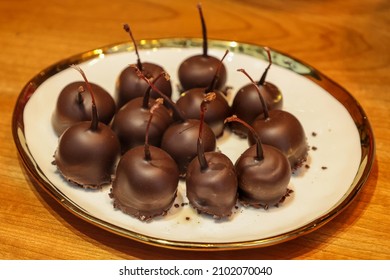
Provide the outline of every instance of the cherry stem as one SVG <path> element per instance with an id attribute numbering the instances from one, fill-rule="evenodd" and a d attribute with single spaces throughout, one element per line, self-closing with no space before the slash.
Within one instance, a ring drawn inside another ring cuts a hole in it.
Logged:
<path id="1" fill-rule="evenodd" d="M 203 43 L 203 56 L 208 56 L 208 45 L 207 34 L 207 30 L 203 14 L 202 10 L 202 6 L 201 3 L 198 3 L 197 7 L 199 12 L 202 27 Z"/>
<path id="2" fill-rule="evenodd" d="M 128 24 L 124 24 L 123 27 L 125 31 L 129 34 L 134 46 L 135 51 L 137 56 L 137 66 L 142 72 L 143 68 L 142 65 L 138 51 L 138 49 L 137 45 L 130 28 Z"/>
<path id="3" fill-rule="evenodd" d="M 92 102 L 92 112 L 91 125 L 90 129 L 93 131 L 95 131 L 97 130 L 99 121 L 98 114 L 95 101 L 94 94 L 92 87 L 87 78 L 83 70 L 78 66 L 74 64 L 72 64 L 71 67 L 79 72 L 83 78 L 86 84 L 87 88 L 90 93 Z"/>
<path id="4" fill-rule="evenodd" d="M 79 86 L 78 89 L 77 98 L 76 96 L 76 101 L 78 104 L 82 104 L 83 102 L 83 98 L 82 93 L 86 91 L 85 90 L 83 86 Z"/>
<path id="5" fill-rule="evenodd" d="M 137 76 L 147 82 L 150 87 L 156 92 L 171 106 L 173 110 L 173 114 L 175 115 L 175 118 L 183 122 L 187 121 L 183 114 L 178 108 L 174 102 L 167 96 L 163 93 L 147 78 L 145 76 L 141 71 L 136 65 L 130 65 L 131 68 L 132 66 L 135 70 L 137 74 Z M 169 76 L 167 73 L 163 72 L 166 79 L 169 80 Z"/>
<path id="6" fill-rule="evenodd" d="M 163 98 L 157 98 L 155 102 L 150 109 L 150 116 L 147 125 L 145 135 L 145 140 L 144 149 L 145 159 L 146 161 L 150 161 L 152 159 L 151 156 L 149 142 L 149 132 L 151 124 L 154 114 L 155 110 L 159 108 L 163 103 Z"/>
<path id="7" fill-rule="evenodd" d="M 244 69 L 237 69 L 237 71 L 241 72 L 247 76 L 251 82 L 252 84 L 256 89 L 258 93 L 258 95 L 260 99 L 263 109 L 264 117 L 264 119 L 268 119 L 269 117 L 269 115 L 268 108 L 264 99 L 262 95 L 261 94 L 260 89 L 258 85 L 249 75 Z"/>
<path id="8" fill-rule="evenodd" d="M 220 70 L 223 64 L 223 61 L 229 52 L 229 50 L 226 50 L 225 53 L 221 59 L 219 63 L 214 76 L 212 82 L 211 82 L 209 87 L 206 89 L 206 93 L 210 92 L 214 90 L 218 81 L 220 77 Z"/>
<path id="9" fill-rule="evenodd" d="M 258 85 L 264 85 L 267 73 L 270 68 L 272 64 L 271 54 L 270 53 L 270 49 L 268 47 L 264 47 L 264 48 L 267 53 L 268 57 L 268 61 L 269 63 L 261 77 L 258 83 Z"/>
<path id="10" fill-rule="evenodd" d="M 256 141 L 256 155 L 255 159 L 259 161 L 261 161 L 264 159 L 264 155 L 261 141 L 259 136 L 252 126 L 251 126 L 247 123 L 239 118 L 235 115 L 232 116 L 227 118 L 226 118 L 224 122 L 238 122 L 245 126 L 251 132 L 254 137 Z"/>
<path id="11" fill-rule="evenodd" d="M 197 144 L 197 154 L 200 165 L 202 171 L 207 169 L 208 165 L 207 161 L 205 157 L 203 141 L 202 142 L 203 136 L 203 130 L 205 114 L 207 110 L 207 104 L 208 104 L 216 98 L 216 94 L 214 92 L 210 92 L 210 93 L 205 94 L 200 106 L 200 119 L 199 132 Z"/>
<path id="12" fill-rule="evenodd" d="M 142 108 L 147 109 L 149 108 L 149 103 L 150 93 L 152 89 L 152 88 L 149 84 L 149 86 L 146 91 L 144 95 L 142 106 Z M 161 72 L 153 81 L 153 83 L 156 83 L 161 77 L 166 76 L 166 74 L 165 72 Z"/>

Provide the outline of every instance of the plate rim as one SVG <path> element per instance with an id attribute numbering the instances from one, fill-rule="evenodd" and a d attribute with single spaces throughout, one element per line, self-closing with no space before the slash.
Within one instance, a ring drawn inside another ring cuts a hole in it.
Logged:
<path id="1" fill-rule="evenodd" d="M 12 134 L 19 156 L 22 160 L 24 168 L 27 169 L 32 179 L 52 197 L 66 209 L 78 217 L 94 225 L 118 235 L 147 244 L 166 248 L 184 250 L 230 250 L 248 248 L 266 247 L 288 241 L 309 233 L 321 227 L 334 218 L 349 206 L 364 186 L 371 172 L 375 157 L 375 141 L 373 131 L 367 116 L 359 102 L 343 87 L 313 67 L 292 56 L 275 49 L 270 48 L 272 54 L 276 54 L 286 59 L 274 63 L 307 78 L 326 91 L 342 104 L 352 118 L 358 131 L 360 139 L 361 156 L 358 170 L 351 185 L 341 199 L 323 215 L 293 230 L 269 237 L 260 239 L 219 243 L 213 242 L 191 242 L 163 239 L 142 234 L 122 228 L 93 216 L 74 203 L 54 185 L 48 180 L 32 157 L 25 139 L 23 116 L 25 106 L 38 87 L 51 76 L 64 70 L 72 64 L 76 64 L 91 60 L 102 55 L 134 51 L 134 46 L 129 40 L 108 45 L 77 54 L 61 60 L 47 67 L 31 78 L 22 89 L 16 101 L 12 118 Z M 263 46 L 257 44 L 217 39 L 208 39 L 209 48 L 226 49 L 234 53 L 241 53 L 265 60 L 267 56 Z M 145 39 L 137 41 L 138 49 L 169 48 L 181 48 L 200 47 L 202 43 L 202 38 L 173 38 Z"/>

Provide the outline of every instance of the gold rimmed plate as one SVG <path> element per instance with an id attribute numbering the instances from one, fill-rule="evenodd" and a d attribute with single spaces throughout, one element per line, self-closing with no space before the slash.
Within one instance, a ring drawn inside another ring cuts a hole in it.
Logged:
<path id="1" fill-rule="evenodd" d="M 58 139 L 51 126 L 51 118 L 57 97 L 64 86 L 73 81 L 80 80 L 79 74 L 68 66 L 72 64 L 79 64 L 90 80 L 114 94 L 116 80 L 120 72 L 128 65 L 137 62 L 132 43 L 119 43 L 90 51 L 65 59 L 43 70 L 29 81 L 21 92 L 15 106 L 12 125 L 14 139 L 23 163 L 34 179 L 62 205 L 72 213 L 95 225 L 117 234 L 142 242 L 157 246 L 189 250 L 219 250 L 262 247 L 284 242 L 315 230 L 333 218 L 349 205 L 364 185 L 369 175 L 374 160 L 375 146 L 372 129 L 360 104 L 343 88 L 312 67 L 288 55 L 271 49 L 273 64 L 266 78 L 281 89 L 284 99 L 283 109 L 292 113 L 299 119 L 305 130 L 310 149 L 307 163 L 293 174 L 289 187 L 294 191 L 279 208 L 273 207 L 267 210 L 247 208 L 238 204 L 231 217 L 225 220 L 215 220 L 207 216 L 200 215 L 187 204 L 184 182 L 180 182 L 177 199 L 167 215 L 148 222 L 143 222 L 114 209 L 109 195 L 110 185 L 96 191 L 86 190 L 71 185 L 60 176 L 52 162 Z M 218 40 L 209 40 L 209 53 L 220 58 L 228 48 L 230 52 L 224 62 L 228 71 L 228 85 L 231 89 L 228 98 L 231 104 L 236 91 L 249 81 L 235 69 L 243 68 L 255 78 L 259 78 L 267 65 L 267 57 L 263 47 L 244 43 Z M 173 100 L 180 95 L 176 90 L 178 84 L 177 71 L 179 65 L 185 58 L 201 52 L 201 39 L 171 38 L 169 39 L 145 40 L 138 41 L 141 60 L 160 64 L 171 76 L 174 91 Z M 217 142 L 218 149 L 229 156 L 234 162 L 248 146 L 246 141 L 227 131 Z"/>

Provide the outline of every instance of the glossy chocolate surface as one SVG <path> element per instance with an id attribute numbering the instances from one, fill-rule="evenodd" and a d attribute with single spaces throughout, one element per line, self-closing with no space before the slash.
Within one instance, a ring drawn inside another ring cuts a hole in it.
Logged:
<path id="1" fill-rule="evenodd" d="M 163 135 L 161 146 L 162 149 L 169 153 L 176 162 L 179 168 L 180 174 L 184 178 L 188 165 L 197 154 L 197 141 L 199 133 L 200 120 L 188 119 L 187 121 L 181 122 L 176 122 L 170 125 Z M 216 147 L 216 138 L 210 127 L 206 124 L 203 125 L 203 135 L 204 151 L 214 151 Z"/>
<path id="2" fill-rule="evenodd" d="M 201 54 L 199 55 L 191 56 L 183 61 L 179 66 L 178 72 L 178 76 L 183 92 L 192 88 L 205 88 L 209 86 L 212 82 L 217 69 L 220 63 L 220 60 L 212 56 L 207 55 L 207 56 Z M 227 78 L 227 73 L 226 69 L 223 64 L 219 71 L 219 79 L 217 80 L 215 88 L 221 90 L 225 85 Z"/>
<path id="3" fill-rule="evenodd" d="M 90 130 L 91 121 L 83 121 L 72 126 L 63 133 L 59 139 L 58 149 L 55 152 L 55 163 L 59 171 L 65 179 L 77 185 L 87 188 L 96 188 L 111 182 L 111 177 L 114 172 L 115 167 L 120 155 L 120 145 L 114 132 L 106 125 L 99 123 L 97 130 Z"/>
<path id="4" fill-rule="evenodd" d="M 291 168 L 286 156 L 274 147 L 267 145 L 262 145 L 264 158 L 263 160 L 256 159 L 256 145 L 254 145 L 249 148 L 240 156 L 235 165 L 238 178 L 239 200 L 245 205 L 268 208 L 270 206 L 276 205 L 283 200 L 285 196 L 288 192 L 287 188 L 291 177 Z"/>
<path id="5" fill-rule="evenodd" d="M 149 100 L 149 108 L 143 108 L 143 97 L 138 97 L 126 103 L 117 113 L 114 118 L 111 126 L 114 132 L 116 133 L 121 144 L 122 153 L 136 146 L 144 145 L 145 139 L 146 128 L 150 117 L 150 113 L 149 109 L 154 102 L 154 98 Z M 169 111 L 165 106 L 159 106 L 154 112 L 150 127 L 148 136 L 150 145 L 156 146 L 160 146 L 163 133 L 164 133 L 167 128 L 173 121 Z"/>
<path id="6" fill-rule="evenodd" d="M 208 124 L 213 131 L 216 137 L 220 137 L 223 133 L 224 127 L 224 119 L 231 115 L 231 109 L 226 99 L 220 90 L 215 90 L 212 92 L 216 93 L 216 99 L 212 101 L 207 105 L 207 109 L 205 113 L 204 121 Z M 186 118 L 191 119 L 200 119 L 200 106 L 204 98 L 205 94 L 205 88 L 193 88 L 183 93 L 177 101 L 176 104 L 179 109 L 183 112 Z"/>
<path id="7" fill-rule="evenodd" d="M 277 110 L 269 111 L 269 118 L 265 121 L 263 117 L 258 117 L 252 124 L 253 127 L 258 134 L 263 144 L 267 144 L 275 147 L 281 150 L 287 157 L 293 170 L 300 166 L 307 158 L 308 150 L 308 146 L 306 136 L 302 125 L 296 117 L 287 111 Z M 251 145 L 255 143 L 254 137 L 250 135 L 248 138 Z"/>
<path id="8" fill-rule="evenodd" d="M 121 72 L 118 78 L 116 86 L 115 95 L 115 100 L 118 108 L 119 108 L 126 104 L 128 101 L 137 97 L 142 97 L 145 93 L 149 86 L 146 81 L 139 78 L 136 72 L 136 69 L 131 66 L 128 66 Z M 143 66 L 142 71 L 143 75 L 153 83 L 153 81 L 160 73 L 164 71 L 162 67 L 156 64 L 147 62 L 143 62 L 142 65 Z M 172 90 L 171 81 L 161 78 L 156 81 L 155 86 L 162 92 L 170 98 L 172 94 Z M 156 98 L 161 97 L 158 93 L 152 90 L 151 93 L 151 97 Z"/>
<path id="9" fill-rule="evenodd" d="M 110 196 L 114 199 L 114 207 L 119 209 L 124 212 L 141 220 L 148 220 L 157 216 L 165 215 L 172 205 L 176 196 L 179 177 L 179 171 L 175 162 L 166 152 L 154 146 L 150 146 L 151 160 L 145 159 L 144 146 L 139 146 L 130 150 L 123 155 L 119 163 L 113 183 Z"/>
<path id="10" fill-rule="evenodd" d="M 218 152 L 208 152 L 204 154 L 209 167 L 203 171 L 197 157 L 193 159 L 187 169 L 186 182 L 186 193 L 191 205 L 200 212 L 212 215 L 217 218 L 226 217 L 232 215 L 232 210 L 236 203 L 237 199 L 237 186 L 238 186 L 236 174 L 233 164 L 229 158 L 223 154 Z"/>
<path id="11" fill-rule="evenodd" d="M 247 84 L 238 90 L 233 100 L 232 105 L 232 113 L 247 123 L 251 125 L 256 118 L 262 114 L 263 114 L 264 110 L 257 91 L 253 84 Z M 268 109 L 269 110 L 282 109 L 283 105 L 283 99 L 282 94 L 278 88 L 274 84 L 267 82 L 263 85 L 259 85 L 259 89 Z M 247 136 L 247 129 L 240 123 L 235 122 L 230 124 L 230 126 L 235 133 L 244 138 L 248 137 Z"/>
<path id="12" fill-rule="evenodd" d="M 53 112 L 51 122 L 56 134 L 59 136 L 70 126 L 81 121 L 91 120 L 92 116 L 92 105 L 91 96 L 86 86 L 84 81 L 77 81 L 69 84 L 62 89 L 58 97 L 55 109 Z M 107 91 L 98 85 L 90 82 L 94 95 L 97 109 L 99 113 L 99 121 L 108 125 L 112 119 L 116 111 L 116 106 L 113 98 Z"/>

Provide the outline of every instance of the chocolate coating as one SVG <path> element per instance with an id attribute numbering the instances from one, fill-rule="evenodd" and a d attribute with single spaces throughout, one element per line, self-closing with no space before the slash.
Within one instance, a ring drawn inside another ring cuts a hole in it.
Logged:
<path id="1" fill-rule="evenodd" d="M 231 110 L 229 105 L 226 99 L 222 93 L 217 90 L 212 91 L 216 94 L 216 99 L 211 102 L 207 105 L 207 109 L 204 120 L 210 127 L 213 131 L 216 137 L 220 137 L 223 133 L 224 127 L 224 119 L 231 115 Z M 193 88 L 183 93 L 177 101 L 176 104 L 179 109 L 183 112 L 186 118 L 191 119 L 200 119 L 200 106 L 204 98 L 205 94 L 205 88 Z"/>
<path id="2" fill-rule="evenodd" d="M 163 136 L 161 144 L 161 148 L 170 154 L 177 164 L 178 165 L 181 177 L 185 177 L 187 166 L 197 154 L 197 141 L 199 133 L 200 120 L 188 119 L 187 121 L 181 122 L 175 122 L 168 127 Z M 210 127 L 206 124 L 203 125 L 203 135 L 204 151 L 206 152 L 215 150 L 216 146 L 216 138 Z"/>
<path id="3" fill-rule="evenodd" d="M 213 80 L 217 69 L 220 63 L 220 60 L 212 56 L 200 54 L 198 55 L 192 56 L 184 60 L 179 66 L 178 72 L 178 76 L 183 92 L 192 88 L 205 88 L 209 86 Z M 227 72 L 225 67 L 223 63 L 219 71 L 219 78 L 216 83 L 215 88 L 221 90 L 222 90 L 225 85 L 227 78 Z"/>
<path id="4" fill-rule="evenodd" d="M 125 104 L 130 100 L 138 97 L 142 97 L 148 88 L 149 87 L 148 83 L 137 76 L 136 70 L 132 66 L 128 66 L 121 72 L 117 80 L 115 94 L 115 100 L 118 108 L 122 107 Z M 156 77 L 164 71 L 162 67 L 154 63 L 142 62 L 142 74 L 152 82 Z M 170 98 L 172 93 L 172 88 L 170 80 L 162 78 L 156 81 L 155 86 L 163 93 Z M 150 93 L 152 98 L 157 98 L 161 96 L 153 90 Z"/>
<path id="5" fill-rule="evenodd" d="M 143 97 L 138 97 L 128 102 L 118 111 L 113 120 L 111 127 L 118 137 L 121 144 L 122 153 L 136 146 L 144 145 L 146 128 L 150 117 L 150 110 L 142 107 L 143 101 Z M 163 133 L 164 133 L 167 128 L 173 121 L 169 111 L 165 106 L 159 106 L 154 112 L 154 113 L 149 130 L 149 144 L 155 146 L 160 146 Z M 149 109 L 154 103 L 154 99 L 149 99 Z"/>
<path id="6" fill-rule="evenodd" d="M 55 109 L 52 115 L 51 122 L 55 132 L 59 136 L 69 127 L 77 122 L 91 120 L 92 118 L 92 105 L 91 96 L 86 86 L 84 81 L 77 81 L 69 84 L 63 88 L 58 97 Z M 116 111 L 116 106 L 113 97 L 104 89 L 98 85 L 90 82 L 90 84 L 93 90 L 97 109 L 99 113 L 99 121 L 106 124 L 109 124 L 113 117 Z M 81 94 L 81 103 L 79 96 L 79 89 L 81 86 L 84 90 Z"/>
<path id="7" fill-rule="evenodd" d="M 242 120 L 251 125 L 256 118 L 264 112 L 264 109 L 261 102 L 257 91 L 253 84 L 247 84 L 238 90 L 233 100 L 232 105 L 232 113 L 238 117 Z M 267 82 L 263 85 L 259 85 L 259 89 L 268 109 L 269 110 L 282 109 L 283 105 L 283 98 L 282 94 L 278 88 L 274 84 Z M 232 122 L 230 126 L 233 132 L 242 137 L 246 139 L 247 135 L 248 129 L 241 124 L 237 122 Z"/>
<path id="8" fill-rule="evenodd" d="M 171 208 L 176 196 L 179 177 L 179 171 L 175 162 L 168 154 L 159 148 L 150 146 L 151 160 L 145 160 L 144 146 L 139 146 L 130 150 L 123 155 L 118 165 L 112 187 L 110 196 L 114 199 L 114 207 L 119 209 L 124 212 L 141 220 L 148 220 L 154 217 L 164 215 Z"/>
<path id="9" fill-rule="evenodd" d="M 293 170 L 299 167 L 307 158 L 308 150 L 307 139 L 303 127 L 297 118 L 292 114 L 286 111 L 278 110 L 269 111 L 269 118 L 266 120 L 261 116 L 254 121 L 252 125 L 259 136 L 263 144 L 267 144 L 275 147 L 282 151 L 287 157 Z M 254 137 L 250 135 L 248 138 L 251 145 L 255 143 Z"/>
<path id="10" fill-rule="evenodd" d="M 212 215 L 217 218 L 226 217 L 232 215 L 232 209 L 235 205 L 237 200 L 237 188 L 238 186 L 236 174 L 233 163 L 231 161 L 226 155 L 218 152 L 208 152 L 204 154 L 209 167 L 202 171 L 199 161 L 197 157 L 192 160 L 187 169 L 186 182 L 186 189 L 187 197 L 191 205 L 200 212 Z"/>
<path id="11" fill-rule="evenodd" d="M 236 162 L 235 166 L 238 179 L 238 186 L 239 200 L 245 205 L 268 208 L 270 206 L 276 205 L 281 202 L 288 193 L 288 189 L 287 189 L 291 176 L 291 167 L 285 155 L 274 147 L 267 145 L 262 145 L 263 151 L 264 159 L 260 161 L 256 159 L 256 145 L 253 145 L 242 154 Z"/>
<path id="12" fill-rule="evenodd" d="M 114 172 L 115 167 L 120 155 L 120 144 L 115 134 L 109 127 L 102 123 L 98 124 L 97 130 L 94 131 L 90 129 L 91 121 L 84 121 L 76 124 L 70 127 L 60 136 L 58 146 L 54 156 L 56 166 L 65 179 L 77 185 L 87 188 L 97 188 L 103 185 L 111 182 L 111 177 Z"/>

